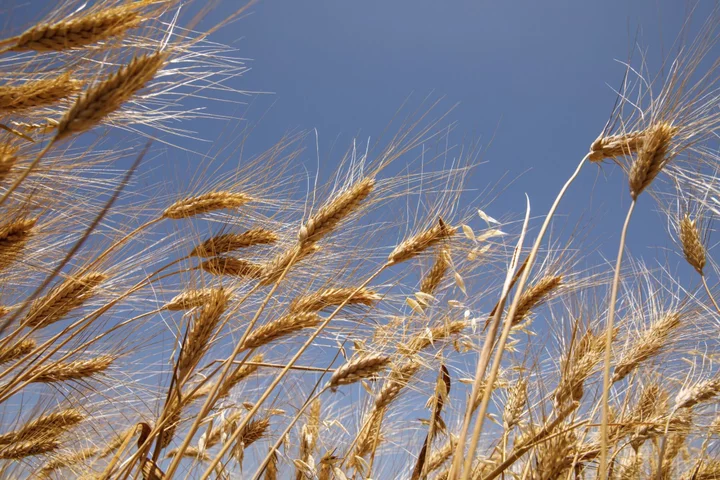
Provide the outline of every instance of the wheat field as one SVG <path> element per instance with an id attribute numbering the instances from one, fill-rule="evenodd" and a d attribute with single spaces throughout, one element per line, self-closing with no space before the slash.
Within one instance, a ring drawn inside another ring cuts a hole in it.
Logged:
<path id="1" fill-rule="evenodd" d="M 15 479 L 449 479 L 720 479 L 720 329 L 720 291 L 712 239 L 719 204 L 720 60 L 714 56 L 720 35 L 720 10 L 704 20 L 693 36 L 678 34 L 678 44 L 656 73 L 639 57 L 629 62 L 609 118 L 596 119 L 603 127 L 574 158 L 549 211 L 504 212 L 493 218 L 483 204 L 467 201 L 468 177 L 482 159 L 476 143 L 426 151 L 425 145 L 445 144 L 450 114 L 433 100 L 402 113 L 401 123 L 381 145 L 351 143 L 323 182 L 311 182 L 297 161 L 314 138 L 307 132 L 286 134 L 265 152 L 248 154 L 237 144 L 202 156 L 181 181 L 142 170 L 147 163 L 171 162 L 177 137 L 200 153 L 205 146 L 194 138 L 195 124 L 214 116 L 185 102 L 241 97 L 236 81 L 248 68 L 236 50 L 215 42 L 213 34 L 244 15 L 253 5 L 237 5 L 235 14 L 204 30 L 198 27 L 215 2 L 198 2 L 197 15 L 183 17 L 181 0 L 63 0 L 43 19 L 0 39 L 0 478 Z M 595 168 L 619 172 L 607 178 L 631 198 L 625 217 L 614 219 L 619 240 L 610 247 L 616 256 L 589 268 L 579 260 L 596 247 L 583 235 L 558 236 L 565 197 L 581 171 Z M 643 211 L 633 214 L 638 203 L 653 204 L 668 232 L 675 254 L 694 275 L 681 281 L 655 249 L 634 256 L 624 247 Z M 154 159 L 158 143 L 171 153 Z"/>

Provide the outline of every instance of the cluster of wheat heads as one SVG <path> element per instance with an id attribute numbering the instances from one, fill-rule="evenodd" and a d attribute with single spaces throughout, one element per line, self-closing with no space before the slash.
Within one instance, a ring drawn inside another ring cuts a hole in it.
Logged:
<path id="1" fill-rule="evenodd" d="M 477 164 L 477 147 L 447 148 L 450 131 L 429 118 L 426 108 L 408 116 L 396 135 L 374 147 L 352 144 L 327 182 L 311 182 L 296 165 L 306 138 L 291 135 L 255 158 L 242 155 L 230 174 L 215 168 L 205 155 L 189 188 L 154 183 L 148 192 L 131 181 L 144 150 L 122 146 L 110 127 L 124 130 L 121 137 L 152 133 L 187 134 L 193 122 L 213 115 L 184 108 L 177 100 L 216 91 L 245 68 L 225 49 L 178 21 L 181 4 L 172 0 L 63 3 L 44 21 L 0 40 L 0 267 L 3 276 L 0 294 L 0 474 L 1 478 L 168 479 L 172 478 L 423 479 L 720 478 L 718 336 L 717 280 L 710 235 L 720 193 L 715 152 L 720 100 L 715 53 L 717 16 L 704 23 L 695 41 L 682 44 L 657 77 L 640 67 L 630 69 L 610 121 L 561 190 L 539 229 L 531 228 L 529 214 L 498 222 L 464 194 L 466 174 Z M 579 237 L 545 239 L 564 194 L 581 171 L 603 161 L 626 175 L 631 203 L 615 267 L 587 264 Z M 655 199 L 693 279 L 683 283 L 663 259 L 622 256 L 636 201 Z M 119 161 L 137 159 L 129 170 Z"/>

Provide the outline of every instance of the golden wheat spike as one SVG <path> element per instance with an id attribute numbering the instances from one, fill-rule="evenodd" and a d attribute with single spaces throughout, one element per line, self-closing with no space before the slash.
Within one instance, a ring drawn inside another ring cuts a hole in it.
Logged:
<path id="1" fill-rule="evenodd" d="M 598 162 L 608 158 L 612 159 L 623 156 L 629 156 L 635 153 L 642 147 L 644 138 L 644 132 L 640 131 L 633 131 L 625 134 L 602 136 L 597 139 L 591 144 L 590 151 L 588 158 L 591 162 Z"/>
<path id="2" fill-rule="evenodd" d="M 49 24 L 48 23 L 36 25 L 18 36 L 5 40 L 2 44 L 11 44 L 11 51 L 36 51 L 40 52 L 69 50 L 80 48 L 109 39 L 120 37 L 128 30 L 139 25 L 143 18 L 138 10 L 149 2 L 140 1 L 102 10 L 98 12 L 72 19 Z"/>
<path id="3" fill-rule="evenodd" d="M 644 133 L 644 140 L 642 146 L 639 150 L 636 160 L 632 164 L 629 174 L 629 180 L 630 192 L 633 199 L 636 199 L 661 171 L 667 162 L 667 157 L 672 139 L 678 129 L 667 123 L 657 123 L 647 129 Z"/>
<path id="4" fill-rule="evenodd" d="M 31 339 L 25 339 L 14 345 L 6 347 L 0 348 L 0 365 L 21 358 L 34 350 L 36 346 L 36 342 Z"/>
<path id="5" fill-rule="evenodd" d="M 67 73 L 56 77 L 31 81 L 18 85 L 6 85 L 0 86 L 0 111 L 17 114 L 31 109 L 44 107 L 52 105 L 79 92 L 82 86 L 82 81 L 73 78 Z"/>
<path id="6" fill-rule="evenodd" d="M 91 359 L 78 360 L 66 363 L 58 362 L 50 366 L 31 380 L 35 383 L 54 383 L 68 381 L 74 381 L 86 379 L 105 372 L 114 362 L 114 357 L 110 355 L 102 355 Z"/>
<path id="7" fill-rule="evenodd" d="M 321 319 L 316 313 L 306 312 L 289 314 L 253 330 L 247 337 L 242 348 L 249 349 L 256 348 L 295 333 L 305 328 L 310 328 L 316 326 L 320 323 Z"/>
<path id="8" fill-rule="evenodd" d="M 304 296 L 298 297 L 292 300 L 289 307 L 290 311 L 297 312 L 318 312 L 330 307 L 337 307 L 345 302 L 345 306 L 360 305 L 371 306 L 380 300 L 380 296 L 375 292 L 365 287 L 359 289 L 355 287 L 346 287 L 342 288 L 327 288 Z"/>
<path id="9" fill-rule="evenodd" d="M 322 207 L 312 216 L 307 221 L 300 229 L 298 236 L 300 242 L 314 242 L 319 240 L 324 236 L 331 232 L 340 222 L 351 214 L 359 207 L 363 200 L 369 196 L 375 185 L 375 179 L 366 177 L 329 201 L 326 205 Z"/>
<path id="10" fill-rule="evenodd" d="M 372 354 L 373 355 L 362 356 L 351 360 L 335 370 L 328 383 L 329 388 L 334 392 L 340 385 L 348 385 L 377 374 L 383 370 L 390 362 L 390 357 L 386 355 Z"/>
<path id="11" fill-rule="evenodd" d="M 193 197 L 188 197 L 180 200 L 172 204 L 163 212 L 162 217 L 172 219 L 180 219 L 187 218 L 215 211 L 227 209 L 235 209 L 252 201 L 251 197 L 243 193 L 220 191 L 213 191 Z"/>
<path id="12" fill-rule="evenodd" d="M 388 258 L 390 263 L 400 263 L 408 260 L 420 254 L 429 248 L 454 235 L 457 232 L 455 228 L 446 224 L 440 217 L 437 223 L 430 228 L 420 233 L 401 242 L 391 253 Z"/>
<path id="13" fill-rule="evenodd" d="M 46 327 L 60 320 L 72 311 L 80 307 L 94 295 L 95 289 L 109 276 L 98 272 L 90 272 L 78 278 L 69 278 L 55 287 L 46 295 L 33 303 L 22 323 L 26 326 L 40 328 Z"/>
<path id="14" fill-rule="evenodd" d="M 254 228 L 238 234 L 234 233 L 223 234 L 210 238 L 194 248 L 190 254 L 194 256 L 205 257 L 213 257 L 217 255 L 232 252 L 241 249 L 259 245 L 275 243 L 278 239 L 277 234 L 264 228 Z"/>
<path id="15" fill-rule="evenodd" d="M 0 226 L 0 271 L 5 269 L 15 262 L 24 249 L 28 241 L 33 234 L 37 219 L 18 219 Z"/>
<path id="16" fill-rule="evenodd" d="M 61 119 L 58 126 L 55 139 L 59 141 L 72 135 L 82 133 L 94 127 L 112 113 L 117 110 L 137 92 L 153 79 L 165 63 L 168 56 L 167 52 L 159 51 L 151 54 L 146 54 L 136 57 L 128 64 L 121 68 L 107 79 L 93 86 L 79 98 L 71 108 Z"/>
<path id="17" fill-rule="evenodd" d="M 42 439 L 46 440 L 55 438 L 77 425 L 85 419 L 85 415 L 76 409 L 71 408 L 43 415 L 27 423 L 18 429 L 4 434 L 0 435 L 0 445 L 4 445 L 21 443 L 35 439 Z"/>

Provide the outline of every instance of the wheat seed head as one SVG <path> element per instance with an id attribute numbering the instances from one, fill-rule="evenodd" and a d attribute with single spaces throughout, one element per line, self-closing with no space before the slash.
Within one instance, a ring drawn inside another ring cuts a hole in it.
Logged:
<path id="1" fill-rule="evenodd" d="M 226 209 L 236 209 L 252 201 L 252 198 L 245 194 L 237 192 L 221 191 L 213 191 L 193 197 L 188 197 L 178 201 L 171 205 L 163 212 L 162 217 L 172 219 L 180 219 L 192 217 L 203 214 Z"/>
<path id="2" fill-rule="evenodd" d="M 211 257 L 258 245 L 270 244 L 276 242 L 278 238 L 277 234 L 264 228 L 254 228 L 238 234 L 234 233 L 230 233 L 218 235 L 207 240 L 193 249 L 190 255 L 202 257 Z"/>
<path id="3" fill-rule="evenodd" d="M 50 106 L 79 92 L 82 86 L 82 81 L 73 78 L 68 72 L 57 77 L 34 80 L 18 85 L 8 85 L 0 86 L 0 111 L 17 114 L 28 110 Z"/>
<path id="4" fill-rule="evenodd" d="M 13 51 L 36 51 L 40 52 L 53 51 L 59 51 L 86 47 L 92 44 L 119 37 L 128 30 L 139 25 L 143 18 L 138 9 L 148 3 L 147 1 L 138 1 L 100 11 L 71 19 L 49 24 L 38 24 L 18 36 L 4 42 L 11 43 Z"/>
<path id="5" fill-rule="evenodd" d="M 101 122 L 118 109 L 154 78 L 165 63 L 169 54 L 164 51 L 158 51 L 151 54 L 144 54 L 133 58 L 131 62 L 118 70 L 108 78 L 89 88 L 64 115 L 58 125 L 55 140 L 59 141 L 73 135 L 82 133 L 92 128 Z"/>

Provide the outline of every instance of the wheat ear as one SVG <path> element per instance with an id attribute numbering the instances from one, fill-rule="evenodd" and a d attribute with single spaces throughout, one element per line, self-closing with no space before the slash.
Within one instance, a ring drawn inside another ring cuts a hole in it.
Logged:
<path id="1" fill-rule="evenodd" d="M 18 36 L 3 41 L 2 44 L 11 44 L 10 51 L 36 51 L 40 52 L 53 51 L 60 51 L 85 47 L 92 44 L 120 36 L 130 29 L 138 25 L 143 19 L 139 12 L 139 8 L 148 2 L 140 1 L 104 10 L 77 18 L 50 24 L 40 24 L 33 27 Z"/>
<path id="2" fill-rule="evenodd" d="M 22 322 L 26 327 L 44 328 L 60 320 L 72 311 L 80 307 L 93 296 L 95 289 L 109 276 L 98 272 L 90 272 L 78 278 L 69 278 L 55 287 L 46 295 L 33 302 L 26 316 Z"/>
<path id="3" fill-rule="evenodd" d="M 345 287 L 343 288 L 328 288 L 314 292 L 310 294 L 293 299 L 290 304 L 289 310 L 293 312 L 318 312 L 326 309 L 330 307 L 335 307 L 344 302 L 346 306 L 358 305 L 373 306 L 381 297 L 375 292 L 367 288 Z"/>
<path id="4" fill-rule="evenodd" d="M 440 217 L 437 224 L 422 232 L 401 242 L 391 253 L 388 258 L 390 264 L 397 264 L 408 260 L 420 254 L 429 248 L 453 236 L 456 232 L 455 228 L 446 224 Z"/>
<path id="5" fill-rule="evenodd" d="M 168 56 L 167 52 L 159 51 L 151 54 L 147 54 L 136 57 L 128 64 L 121 68 L 107 79 L 93 86 L 79 98 L 71 108 L 62 118 L 59 123 L 54 141 L 59 141 L 72 135 L 82 133 L 92 128 L 118 109 L 149 82 L 153 79 L 165 63 Z"/>
<path id="6" fill-rule="evenodd" d="M 293 334 L 303 329 L 317 326 L 321 322 L 321 318 L 315 313 L 292 313 L 270 322 L 256 329 L 249 334 L 243 344 L 243 349 L 254 349 L 279 339 Z"/>
<path id="7" fill-rule="evenodd" d="M 82 82 L 76 79 L 71 78 L 70 74 L 64 74 L 57 77 L 30 81 L 23 84 L 14 86 L 10 85 L 0 86 L 0 111 L 17 114 L 31 109 L 45 107 L 52 105 L 75 94 L 81 89 Z"/>
<path id="8" fill-rule="evenodd" d="M 339 386 L 352 384 L 359 381 L 376 375 L 382 371 L 389 363 L 391 359 L 387 355 L 373 354 L 372 355 L 362 356 L 351 360 L 335 370 L 328 383 L 327 388 L 336 391 Z"/>
<path id="9" fill-rule="evenodd" d="M 18 219 L 0 226 L 0 271 L 5 269 L 15 262 L 24 249 L 28 241 L 35 232 L 35 226 L 38 219 Z"/>
<path id="10" fill-rule="evenodd" d="M 241 249 L 251 247 L 256 245 L 269 244 L 276 242 L 278 238 L 277 234 L 264 228 L 254 228 L 238 234 L 232 233 L 218 235 L 207 240 L 193 249 L 190 255 L 202 257 L 212 257 L 221 254 L 232 252 Z"/>
<path id="11" fill-rule="evenodd" d="M 265 271 L 262 265 L 247 260 L 224 256 L 220 256 L 205 261 L 201 263 L 200 268 L 205 271 L 213 275 L 223 275 L 254 279 L 261 278 Z"/>
<path id="12" fill-rule="evenodd" d="M 341 221 L 357 210 L 363 200 L 369 196 L 375 185 L 375 180 L 370 177 L 366 177 L 345 191 L 331 199 L 326 205 L 322 207 L 313 215 L 308 220 L 300 229 L 298 238 L 301 243 L 318 241 L 324 236 L 331 232 Z"/>
<path id="13" fill-rule="evenodd" d="M 162 218 L 175 219 L 180 219 L 187 218 L 215 211 L 227 209 L 236 209 L 252 201 L 251 197 L 243 193 L 223 191 L 214 191 L 192 197 L 188 197 L 177 201 L 164 210 L 162 214 Z"/>

